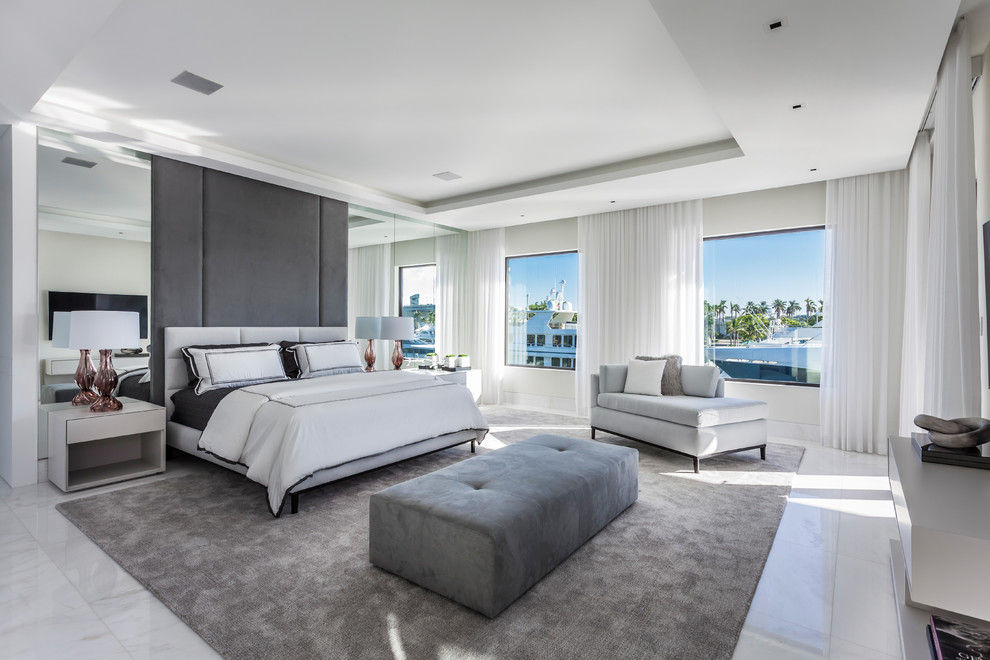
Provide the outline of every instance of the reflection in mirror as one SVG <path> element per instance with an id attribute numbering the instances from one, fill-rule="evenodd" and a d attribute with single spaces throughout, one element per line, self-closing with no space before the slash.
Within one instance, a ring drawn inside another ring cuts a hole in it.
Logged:
<path id="1" fill-rule="evenodd" d="M 143 153 L 92 140 L 40 128 L 38 135 L 38 199 L 39 365 L 42 386 L 39 398 L 42 404 L 72 400 L 77 390 L 72 378 L 79 361 L 79 351 L 55 347 L 51 339 L 51 320 L 53 312 L 77 309 L 124 309 L 142 313 L 142 337 L 138 355 L 112 357 L 118 374 L 147 366 L 147 319 L 150 313 L 151 249 L 151 158 Z M 48 448 L 39 447 L 43 458 Z"/>
<path id="2" fill-rule="evenodd" d="M 438 237 L 465 233 L 457 229 L 351 204 L 349 211 L 348 310 L 349 337 L 355 334 L 355 319 L 360 316 L 410 316 L 414 318 L 415 339 L 403 342 L 403 352 L 407 359 L 402 366 L 415 367 L 435 351 L 434 340 L 436 312 L 436 255 L 435 242 Z M 388 341 L 374 342 L 377 369 L 391 368 L 390 359 L 392 348 Z"/>

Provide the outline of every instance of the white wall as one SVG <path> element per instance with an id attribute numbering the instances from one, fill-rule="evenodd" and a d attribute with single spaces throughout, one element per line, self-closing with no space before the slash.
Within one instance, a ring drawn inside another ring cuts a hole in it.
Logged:
<path id="1" fill-rule="evenodd" d="M 37 397 L 38 389 L 37 354 L 38 338 L 37 295 L 37 179 L 36 127 L 25 124 L 0 127 L 0 262 L 3 266 L 0 276 L 0 475 L 13 488 L 37 482 Z"/>
<path id="2" fill-rule="evenodd" d="M 807 184 L 710 198 L 703 200 L 704 233 L 705 237 L 823 225 L 825 221 L 825 182 Z"/>
<path id="3" fill-rule="evenodd" d="M 150 243 L 48 231 L 38 231 L 38 266 L 39 356 L 43 375 L 43 361 L 47 358 L 63 357 L 78 358 L 78 351 L 54 348 L 48 337 L 47 317 L 48 291 L 72 291 L 102 293 L 148 295 L 150 303 L 151 259 Z M 142 340 L 142 348 L 149 341 Z M 78 263 L 84 257 L 85 263 Z"/>

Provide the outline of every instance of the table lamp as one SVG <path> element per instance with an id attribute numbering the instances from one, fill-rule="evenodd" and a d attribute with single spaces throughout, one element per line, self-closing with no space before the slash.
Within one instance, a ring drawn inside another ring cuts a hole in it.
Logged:
<path id="1" fill-rule="evenodd" d="M 374 367 L 376 359 L 372 340 L 381 338 L 381 321 L 380 317 L 357 317 L 355 324 L 355 337 L 361 339 L 368 339 L 368 344 L 364 356 L 366 364 L 366 372 L 374 371 Z"/>
<path id="2" fill-rule="evenodd" d="M 88 351 L 92 346 L 108 346 L 112 348 L 100 349 L 100 364 L 95 374 L 94 385 L 99 396 L 91 405 L 90 409 L 94 412 L 106 412 L 120 410 L 124 405 L 112 395 L 119 380 L 112 364 L 113 348 L 130 348 L 140 345 L 139 312 L 111 311 L 72 311 L 70 313 L 68 347 Z"/>
<path id="3" fill-rule="evenodd" d="M 72 400 L 72 405 L 91 405 L 98 397 L 93 388 L 96 371 L 91 358 L 90 349 L 79 349 L 80 355 L 80 360 L 74 375 L 74 380 L 80 391 L 75 396 Z M 52 341 L 54 348 L 69 348 L 70 322 L 70 312 L 53 312 Z"/>
<path id="4" fill-rule="evenodd" d="M 414 337 L 413 317 L 382 317 L 380 338 L 385 339 L 391 339 L 395 340 L 395 346 L 392 356 L 392 360 L 395 370 L 399 370 L 403 362 L 403 356 L 401 344 L 402 340 L 412 340 Z"/>

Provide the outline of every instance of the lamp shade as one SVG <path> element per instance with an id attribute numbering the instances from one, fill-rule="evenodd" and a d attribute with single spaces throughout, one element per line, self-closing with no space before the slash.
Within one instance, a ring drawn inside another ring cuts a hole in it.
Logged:
<path id="1" fill-rule="evenodd" d="M 60 348 L 69 348 L 69 338 L 70 312 L 54 312 L 53 316 L 52 339 L 53 347 Z"/>
<path id="2" fill-rule="evenodd" d="M 132 348 L 140 346 L 140 338 L 139 313 L 123 311 L 87 311 L 70 311 L 68 348 L 79 349 L 99 349 Z"/>
<path id="3" fill-rule="evenodd" d="M 381 332 L 380 339 L 411 340 L 414 338 L 413 317 L 381 317 Z"/>
<path id="4" fill-rule="evenodd" d="M 357 317 L 355 324 L 355 337 L 362 339 L 377 339 L 381 338 L 381 321 L 380 317 Z"/>

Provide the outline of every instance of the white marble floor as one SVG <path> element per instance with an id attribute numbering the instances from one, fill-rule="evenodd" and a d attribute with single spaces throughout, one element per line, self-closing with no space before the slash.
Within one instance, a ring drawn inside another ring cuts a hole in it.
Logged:
<path id="1" fill-rule="evenodd" d="M 853 454 L 822 448 L 813 443 L 783 438 L 770 439 L 806 447 L 800 470 L 735 653 L 734 658 L 900 658 L 887 541 L 896 534 L 884 457 Z M 194 459 L 171 460 L 166 474 L 66 496 L 47 482 L 12 490 L 0 480 L 0 658 L 101 658 L 180 658 L 184 660 L 219 657 L 198 636 L 53 508 L 57 503 L 97 492 L 180 476 L 203 468 L 204 464 Z"/>

